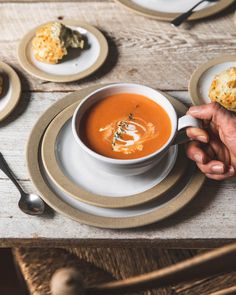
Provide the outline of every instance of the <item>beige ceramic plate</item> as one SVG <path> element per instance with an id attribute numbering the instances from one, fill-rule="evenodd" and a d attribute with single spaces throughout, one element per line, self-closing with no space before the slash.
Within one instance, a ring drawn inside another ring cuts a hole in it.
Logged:
<path id="1" fill-rule="evenodd" d="M 36 31 L 38 27 L 32 30 L 24 36 L 19 45 L 18 50 L 18 58 L 21 65 L 29 74 L 41 79 L 54 82 L 69 82 L 78 80 L 88 76 L 95 72 L 99 68 L 103 65 L 108 53 L 108 44 L 106 39 L 100 31 L 94 27 L 86 23 L 78 21 L 69 20 L 61 22 L 75 30 L 77 30 L 87 38 L 88 48 L 84 50 L 74 49 L 68 49 L 68 55 L 62 59 L 59 63 L 55 65 L 43 63 L 36 60 L 33 55 L 31 43 Z"/>
<path id="2" fill-rule="evenodd" d="M 204 175 L 197 170 L 194 170 L 179 194 L 162 206 L 155 208 L 144 214 L 131 217 L 118 218 L 99 216 L 95 215 L 76 209 L 58 197 L 49 187 L 41 170 L 41 163 L 39 162 L 41 146 L 41 140 L 47 127 L 54 118 L 64 109 L 90 93 L 102 85 L 93 87 L 89 87 L 73 93 L 65 97 L 49 108 L 40 118 L 34 127 L 28 141 L 26 154 L 28 170 L 32 181 L 45 202 L 55 210 L 79 222 L 103 228 L 111 228 L 115 229 L 122 228 L 132 228 L 142 226 L 159 221 L 177 212 L 193 199 L 204 183 Z M 176 108 L 180 110 L 182 109 L 183 105 L 171 97 L 172 104 L 176 101 Z"/>
<path id="3" fill-rule="evenodd" d="M 172 20 L 182 12 L 169 12 L 169 6 L 167 9 L 167 13 L 164 8 L 159 11 L 151 7 L 156 5 L 155 0 L 150 1 L 151 3 L 155 3 L 150 5 L 149 1 L 127 0 L 115 0 L 120 3 L 125 7 L 135 12 L 147 17 L 165 21 L 170 21 Z M 207 17 L 215 14 L 221 11 L 230 5 L 235 1 L 233 0 L 221 0 L 213 5 L 204 8 L 193 13 L 189 18 L 189 20 L 195 20 Z M 185 7 L 186 3 L 189 4 L 185 0 L 183 4 L 179 3 L 182 10 L 181 11 L 183 12 L 188 10 L 189 6 Z M 168 0 L 162 0 L 164 1 L 158 1 L 160 2 L 160 6 L 165 4 L 166 1 L 170 7 L 171 3 L 170 4 Z M 143 2 L 143 6 L 139 4 Z M 190 7 L 194 6 L 191 3 Z M 176 2 L 179 1 L 180 0 L 176 0 Z"/>
<path id="4" fill-rule="evenodd" d="M 180 149 L 176 164 L 169 174 L 169 172 L 173 164 L 169 164 L 170 167 L 167 172 L 168 176 L 163 179 L 161 172 L 157 172 L 158 166 L 162 167 L 161 163 L 153 169 L 153 175 L 157 180 L 159 174 L 161 177 L 159 183 L 153 187 L 143 192 L 131 195 L 122 196 L 115 197 L 111 196 L 99 195 L 88 191 L 82 188 L 83 183 L 80 185 L 71 179 L 58 162 L 56 151 L 62 152 L 62 144 L 57 145 L 57 139 L 59 134 L 65 125 L 72 117 L 75 110 L 79 103 L 75 103 L 60 113 L 52 122 L 47 129 L 42 142 L 42 160 L 47 173 L 56 185 L 67 194 L 84 202 L 97 206 L 112 208 L 121 208 L 139 205 L 160 197 L 174 186 L 180 179 L 186 170 L 188 161 L 184 155 L 183 149 Z M 96 188 L 96 193 L 98 190 L 99 182 L 95 177 L 92 182 L 98 182 L 95 186 Z M 123 181 L 129 180 L 128 181 L 133 182 L 133 178 L 128 179 L 126 177 Z M 72 174 L 79 174 L 79 170 L 75 170 Z M 80 164 L 79 159 L 76 160 L 78 168 Z M 114 175 L 110 181 L 116 182 Z M 88 188 L 93 187 L 90 180 Z M 69 164 L 71 171 L 72 169 L 73 163 Z M 174 160 L 170 155 L 170 161 L 173 162 Z M 137 185 L 143 182 L 139 179 Z M 108 179 L 108 177 L 105 173 L 104 178 Z M 147 178 L 147 175 L 143 175 L 144 179 Z M 64 154 L 68 154 L 67 149 Z M 95 169 L 94 165 L 90 169 Z M 132 186 L 136 186 L 134 182 Z M 72 146 L 72 141 L 69 146 Z M 97 179 L 100 179 L 97 174 Z M 75 155 L 76 157 L 79 150 Z"/>
<path id="5" fill-rule="evenodd" d="M 226 55 L 228 56 L 221 56 L 211 60 L 202 65 L 195 70 L 190 79 L 189 86 L 189 90 L 190 96 L 194 105 L 198 105 L 210 103 L 211 101 L 208 95 L 211 84 L 215 76 L 221 72 L 231 67 L 236 67 L 236 55 L 231 55 L 233 56 Z"/>
<path id="6" fill-rule="evenodd" d="M 21 90 L 21 86 L 19 78 L 15 71 L 8 65 L 2 62 L 0 62 L 0 73 L 3 77 L 3 92 L 0 96 L 0 121 L 4 120 L 14 109 L 16 106 L 20 98 Z"/>

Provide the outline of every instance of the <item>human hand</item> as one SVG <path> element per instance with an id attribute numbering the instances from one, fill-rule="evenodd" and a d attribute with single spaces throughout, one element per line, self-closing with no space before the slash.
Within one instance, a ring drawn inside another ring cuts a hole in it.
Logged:
<path id="1" fill-rule="evenodd" d="M 236 116 L 216 103 L 211 103 L 206 105 L 190 107 L 188 114 L 198 119 L 202 119 L 204 128 L 205 129 L 190 127 L 186 130 L 188 137 L 194 140 L 187 144 L 186 152 L 188 157 L 192 160 L 195 161 L 199 169 L 209 178 L 217 180 L 223 180 L 236 175 Z"/>

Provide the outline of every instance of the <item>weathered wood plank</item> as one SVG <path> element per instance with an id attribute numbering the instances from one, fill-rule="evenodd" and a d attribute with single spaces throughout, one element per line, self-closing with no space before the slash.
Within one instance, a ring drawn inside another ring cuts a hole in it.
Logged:
<path id="1" fill-rule="evenodd" d="M 221 54 L 234 54 L 236 42 L 235 33 L 235 27 L 233 23 L 233 13 L 228 13 L 216 18 L 212 18 L 177 29 L 171 27 L 169 23 L 159 22 L 142 17 L 127 11 L 115 2 L 86 2 L 76 3 L 72 2 L 62 3 L 2 3 L 0 13 L 1 26 L 0 45 L 0 55 L 2 60 L 11 64 L 24 73 L 23 86 L 25 90 L 46 91 L 68 91 L 77 89 L 84 85 L 100 82 L 106 83 L 122 81 L 143 83 L 164 90 L 186 90 L 190 76 L 194 69 L 205 61 Z M 90 77 L 78 82 L 66 84 L 45 83 L 28 75 L 20 68 L 16 55 L 17 46 L 20 39 L 31 28 L 46 21 L 56 19 L 60 16 L 86 21 L 102 30 L 107 37 L 110 47 L 110 54 L 106 63 L 103 67 Z"/>
<path id="2" fill-rule="evenodd" d="M 1 206 L 0 217 L 0 247 L 7 247 L 26 244 L 32 246 L 39 246 L 46 245 L 50 246 L 87 245 L 93 246 L 110 245 L 118 246 L 130 244 L 136 246 L 146 245 L 151 246 L 182 248 L 191 247 L 203 247 L 207 248 L 221 245 L 227 243 L 236 239 L 235 228 L 235 211 L 232 205 L 235 199 L 235 190 L 233 182 L 221 184 L 209 181 L 196 199 L 183 210 L 164 222 L 139 229 L 131 230 L 105 230 L 87 226 L 73 221 L 57 213 L 42 217 L 33 217 L 25 215 L 18 209 L 17 204 L 19 194 L 11 184 L 6 179 L 0 179 L 0 193 L 4 206 Z M 29 181 L 22 181 L 24 188 L 30 191 L 34 191 L 34 189 Z"/>
<path id="3" fill-rule="evenodd" d="M 59 214 L 49 214 L 44 217 L 30 217 L 20 212 L 17 205 L 19 194 L 4 174 L 0 171 L 0 194 L 1 198 L 0 221 L 0 247 L 19 245 L 42 246 L 60 246 L 81 244 L 93 246 L 100 245 L 112 245 L 116 246 L 132 244 L 136 246 L 143 245 L 166 247 L 212 247 L 229 242 L 236 239 L 235 210 L 235 184 L 233 180 L 220 183 L 208 181 L 201 192 L 192 203 L 179 213 L 165 221 L 158 224 L 135 230 L 106 230 L 98 229 L 77 223 Z M 29 179 L 25 164 L 24 149 L 29 133 L 40 114 L 54 102 L 62 98 L 66 93 L 24 93 L 19 106 L 6 122 L 0 125 L 0 150 L 4 155 L 25 189 L 31 192 L 36 192 Z M 182 100 L 189 103 L 189 98 L 187 92 L 170 92 Z"/>

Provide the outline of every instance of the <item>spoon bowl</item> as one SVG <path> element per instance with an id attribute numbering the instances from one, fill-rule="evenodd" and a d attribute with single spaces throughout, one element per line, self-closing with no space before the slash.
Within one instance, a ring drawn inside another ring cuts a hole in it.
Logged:
<path id="1" fill-rule="evenodd" d="M 26 193 L 22 195 L 18 203 L 19 208 L 25 213 L 31 215 L 41 215 L 44 213 L 45 209 L 45 204 L 44 202 L 38 195 L 34 194 L 26 194 Z"/>

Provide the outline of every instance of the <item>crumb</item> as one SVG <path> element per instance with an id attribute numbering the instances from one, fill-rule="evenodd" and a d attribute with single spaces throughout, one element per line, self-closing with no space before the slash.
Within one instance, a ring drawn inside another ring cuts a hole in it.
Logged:
<path id="1" fill-rule="evenodd" d="M 133 68 L 129 70 L 128 73 L 128 74 L 132 76 L 139 71 L 137 70 L 139 69 Z"/>

